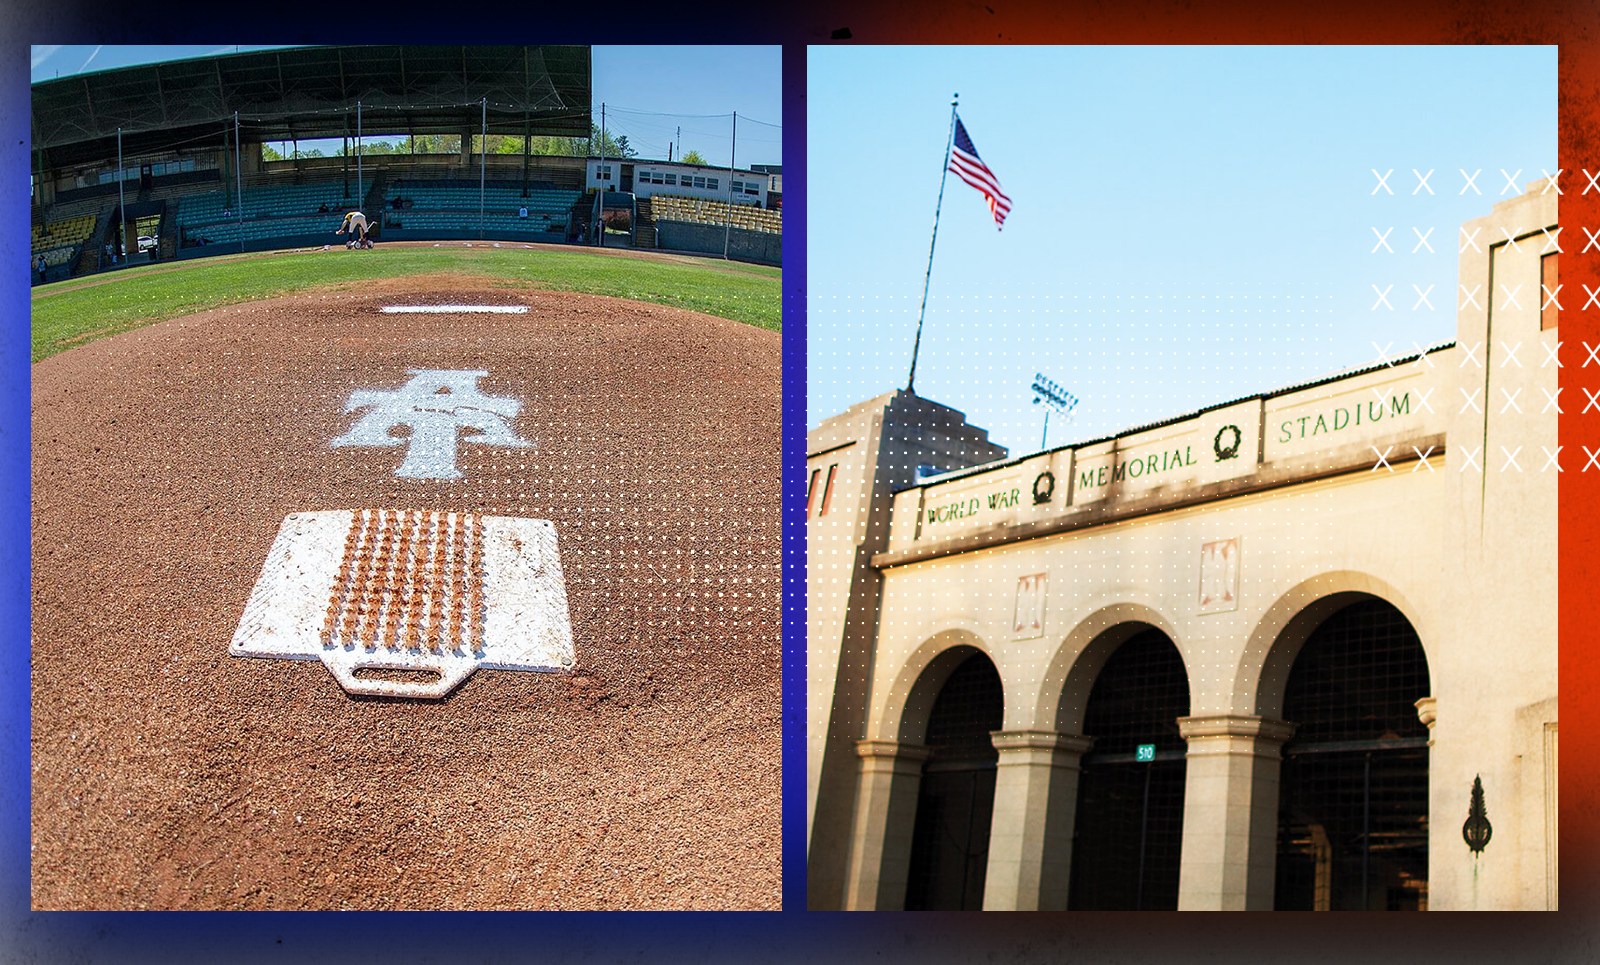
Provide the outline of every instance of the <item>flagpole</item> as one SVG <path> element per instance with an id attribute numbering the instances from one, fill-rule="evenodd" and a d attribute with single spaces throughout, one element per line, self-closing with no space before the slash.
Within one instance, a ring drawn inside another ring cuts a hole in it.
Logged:
<path id="1" fill-rule="evenodd" d="M 914 394 L 914 387 L 915 368 L 920 348 L 920 338 L 924 320 L 927 296 L 929 287 L 940 212 L 942 208 L 942 196 L 948 172 L 950 154 L 956 117 L 956 110 L 959 93 L 953 95 L 950 125 L 946 150 L 942 159 L 941 184 L 930 246 L 930 254 L 915 340 L 907 391 Z"/>

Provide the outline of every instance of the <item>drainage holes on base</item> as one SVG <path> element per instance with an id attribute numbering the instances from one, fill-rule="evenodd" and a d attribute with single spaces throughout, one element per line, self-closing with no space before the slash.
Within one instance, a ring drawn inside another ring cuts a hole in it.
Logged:
<path id="1" fill-rule="evenodd" d="M 353 672 L 354 677 L 361 680 L 370 680 L 397 683 L 425 685 L 436 683 L 442 679 L 442 675 L 438 670 L 423 668 L 375 667 L 358 667 Z"/>

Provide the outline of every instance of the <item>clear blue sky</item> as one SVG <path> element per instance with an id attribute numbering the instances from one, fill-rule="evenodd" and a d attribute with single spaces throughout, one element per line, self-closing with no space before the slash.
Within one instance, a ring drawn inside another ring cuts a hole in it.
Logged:
<path id="1" fill-rule="evenodd" d="M 954 91 L 960 93 L 960 115 L 978 150 L 1012 199 L 1012 213 L 998 234 L 980 193 L 951 176 L 946 186 L 916 384 L 918 394 L 958 408 L 1014 454 L 1038 450 L 1043 415 L 1027 389 L 1039 371 L 1082 399 L 1072 425 L 1051 418 L 1049 445 L 1067 444 L 1333 372 L 1454 338 L 1459 224 L 1488 212 L 1519 168 L 1516 191 L 1556 170 L 1556 48 L 882 48 L 812 47 L 808 63 L 808 427 L 862 400 L 906 384 Z M 1579 174 L 1561 176 L 1562 191 L 1581 191 Z M 1377 306 L 1376 283 L 1394 309 Z M 1376 168 L 1393 192 L 1377 191 Z"/>
<path id="2" fill-rule="evenodd" d="M 699 151 L 711 164 L 727 165 L 732 137 L 731 113 L 738 112 L 737 166 L 781 163 L 781 48 L 776 46 L 595 46 L 592 58 L 594 122 L 600 123 L 600 103 L 607 104 L 607 133 L 626 135 L 641 157 L 665 158 L 668 144 L 682 127 L 682 148 Z M 32 45 L 32 82 L 139 64 L 244 51 L 275 49 L 278 45 Z M 315 142 L 300 142 L 303 150 Z"/>

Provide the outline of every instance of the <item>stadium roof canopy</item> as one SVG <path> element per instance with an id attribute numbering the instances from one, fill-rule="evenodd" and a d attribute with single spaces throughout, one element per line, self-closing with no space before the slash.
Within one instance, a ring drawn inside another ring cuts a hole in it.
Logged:
<path id="1" fill-rule="evenodd" d="M 218 142 L 238 111 L 243 137 L 256 141 L 336 137 L 355 132 L 358 101 L 365 135 L 451 133 L 479 129 L 485 100 L 489 133 L 589 137 L 591 107 L 591 52 L 588 46 L 544 45 L 364 45 L 299 47 L 188 59 L 97 72 L 32 84 L 33 148 L 44 152 L 45 165 L 56 167 L 117 158 L 117 129 L 121 128 L 125 158 Z"/>

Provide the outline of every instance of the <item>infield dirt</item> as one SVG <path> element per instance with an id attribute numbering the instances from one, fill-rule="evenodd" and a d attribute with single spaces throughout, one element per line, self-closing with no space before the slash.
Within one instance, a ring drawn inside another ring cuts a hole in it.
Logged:
<path id="1" fill-rule="evenodd" d="M 32 883 L 35 908 L 778 908 L 780 883 L 779 516 L 780 358 L 778 333 L 667 307 L 437 276 L 222 308 L 80 346 L 32 366 Z M 362 507 L 467 511 L 552 520 L 558 535 L 579 665 L 568 675 L 480 670 L 442 702 L 348 697 L 320 663 L 229 657 L 227 647 L 279 523 L 291 512 Z M 353 390 L 399 388 L 412 368 L 485 369 L 481 391 L 522 401 L 515 429 L 533 448 L 488 448 L 461 441 L 458 480 L 396 479 L 404 449 L 329 448 L 356 416 L 343 410 Z M 407 303 L 527 304 L 527 315 L 380 315 L 380 306 Z"/>

